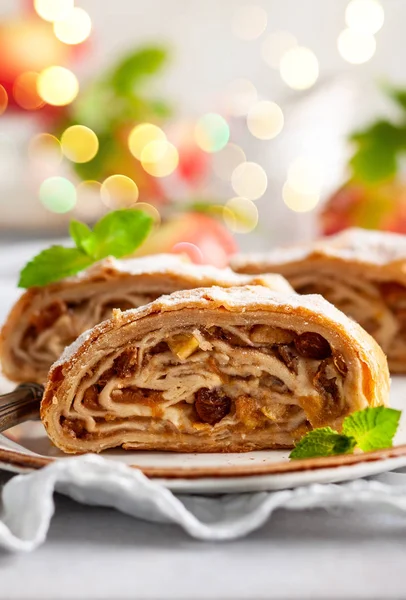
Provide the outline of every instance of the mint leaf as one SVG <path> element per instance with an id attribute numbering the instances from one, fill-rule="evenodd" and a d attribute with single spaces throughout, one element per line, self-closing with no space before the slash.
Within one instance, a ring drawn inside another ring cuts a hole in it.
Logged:
<path id="1" fill-rule="evenodd" d="M 47 284 L 75 274 L 80 271 L 86 268 L 92 264 L 93 260 L 77 248 L 67 248 L 60 246 L 54 246 L 43 251 L 32 259 L 21 271 L 18 286 L 24 288 L 35 286 L 42 286 Z"/>
<path id="2" fill-rule="evenodd" d="M 153 222 L 153 218 L 145 212 L 140 210 L 124 209 L 109 213 L 102 218 L 94 227 L 92 236 L 82 241 L 82 245 L 85 251 L 97 261 L 107 256 L 111 255 L 119 258 L 130 254 L 144 241 L 152 227 Z"/>
<path id="3" fill-rule="evenodd" d="M 343 425 L 343 433 L 348 436 L 352 436 L 356 441 L 358 447 L 364 451 L 371 451 L 391 447 L 399 422 L 401 411 L 381 406 L 373 408 L 368 408 L 354 413 L 345 418 Z"/>
<path id="4" fill-rule="evenodd" d="M 94 227 L 93 231 L 85 224 L 75 220 L 70 222 L 70 234 L 76 244 L 76 248 L 67 248 L 60 246 L 54 246 L 42 252 L 31 260 L 23 269 L 20 274 L 19 287 L 25 288 L 45 285 L 75 274 L 101 259 L 111 255 L 117 258 L 130 255 L 145 239 L 153 226 L 153 218 L 146 212 L 139 210 L 123 209 L 106 214 Z"/>
<path id="5" fill-rule="evenodd" d="M 297 459 L 318 457 L 352 453 L 356 443 L 355 438 L 340 434 L 329 427 L 322 427 L 309 432 L 300 440 L 290 454 L 288 458 Z"/>
<path id="6" fill-rule="evenodd" d="M 84 223 L 76 220 L 71 220 L 69 228 L 69 232 L 76 245 L 76 247 L 86 253 L 83 247 L 82 243 L 91 236 L 92 236 L 92 232 L 90 228 Z"/>

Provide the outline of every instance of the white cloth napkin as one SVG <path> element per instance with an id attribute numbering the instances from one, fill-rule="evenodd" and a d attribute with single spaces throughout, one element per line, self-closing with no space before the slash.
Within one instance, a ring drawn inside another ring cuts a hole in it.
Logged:
<path id="1" fill-rule="evenodd" d="M 260 527 L 272 516 L 277 508 L 292 510 L 302 510 L 321 507 L 325 508 L 350 505 L 352 509 L 365 510 L 365 504 L 378 504 L 385 508 L 393 507 L 406 512 L 406 471 L 387 473 L 368 480 L 359 480 L 344 484 L 313 485 L 292 490 L 224 495 L 215 497 L 193 496 L 176 496 L 161 485 L 147 478 L 139 471 L 122 464 L 92 454 L 66 460 L 60 460 L 36 472 L 16 476 L 6 483 L 3 489 L 3 514 L 0 523 L 0 546 L 11 551 L 32 551 L 45 541 L 54 510 L 53 493 L 57 491 L 85 504 L 112 507 L 136 518 L 148 521 L 177 524 L 195 539 L 218 541 L 235 539 L 246 535 Z"/>

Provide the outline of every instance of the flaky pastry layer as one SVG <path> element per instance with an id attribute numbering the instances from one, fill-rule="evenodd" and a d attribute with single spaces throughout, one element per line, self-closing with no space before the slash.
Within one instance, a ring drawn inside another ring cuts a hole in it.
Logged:
<path id="1" fill-rule="evenodd" d="M 339 428 L 344 417 L 352 411 L 386 403 L 388 399 L 389 377 L 385 357 L 373 339 L 362 329 L 321 297 L 279 294 L 261 286 L 246 286 L 239 288 L 204 288 L 173 293 L 136 310 L 115 311 L 113 318 L 97 326 L 72 345 L 52 368 L 41 407 L 41 418 L 53 443 L 67 453 L 96 452 L 113 447 L 190 452 L 224 452 L 271 448 L 290 447 L 310 429 L 326 425 Z"/>

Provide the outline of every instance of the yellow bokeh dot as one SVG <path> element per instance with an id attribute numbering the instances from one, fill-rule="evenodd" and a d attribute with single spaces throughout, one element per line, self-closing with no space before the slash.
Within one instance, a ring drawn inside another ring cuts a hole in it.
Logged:
<path id="1" fill-rule="evenodd" d="M 5 89 L 1 84 L 0 86 L 0 115 L 1 115 L 6 111 L 8 104 L 8 95 Z"/>
<path id="2" fill-rule="evenodd" d="M 256 205 L 250 200 L 245 198 L 237 197 L 228 201 L 225 205 L 223 215 L 224 221 L 229 229 L 236 233 L 249 233 L 258 225 L 258 211 Z"/>
<path id="3" fill-rule="evenodd" d="M 105 205 L 112 209 L 128 208 L 137 202 L 139 194 L 138 188 L 135 182 L 130 177 L 118 174 L 109 177 L 103 182 L 100 191 L 101 198 Z"/>
<path id="4" fill-rule="evenodd" d="M 135 210 L 140 210 L 147 213 L 148 215 L 152 217 L 153 221 L 153 227 L 156 228 L 160 225 L 161 221 L 161 216 L 157 208 L 154 206 L 148 203 L 141 202 L 137 202 L 137 203 L 134 207 Z"/>
<path id="5" fill-rule="evenodd" d="M 39 75 L 37 82 L 37 89 L 40 96 L 43 100 L 49 104 L 57 106 L 63 106 L 72 102 L 76 97 L 79 90 L 79 84 L 75 75 L 68 69 L 58 66 L 52 66 L 43 70 Z"/>
<path id="6" fill-rule="evenodd" d="M 375 34 L 382 28 L 384 21 L 384 9 L 378 0 L 351 0 L 347 6 L 345 14 L 346 25 L 353 30 L 363 33 L 371 34 Z"/>
<path id="7" fill-rule="evenodd" d="M 267 140 L 275 138 L 282 130 L 284 123 L 284 118 L 282 110 L 276 103 L 268 101 L 261 101 L 252 107 L 249 112 L 247 118 L 247 125 L 250 132 L 253 135 L 258 139 Z"/>
<path id="8" fill-rule="evenodd" d="M 315 208 L 318 203 L 320 199 L 320 193 L 312 193 L 308 194 L 299 192 L 291 187 L 287 181 L 283 187 L 282 193 L 283 199 L 286 205 L 290 209 L 295 212 L 306 212 L 310 211 Z"/>
<path id="9" fill-rule="evenodd" d="M 44 20 L 52 22 L 57 20 L 62 19 L 73 9 L 74 5 L 74 0 L 34 0 L 34 8 L 38 15 Z"/>
<path id="10" fill-rule="evenodd" d="M 30 159 L 37 165 L 40 167 L 46 167 L 50 169 L 57 167 L 62 162 L 62 151 L 60 141 L 54 136 L 47 133 L 42 133 L 33 137 L 30 141 L 28 151 Z"/>
<path id="11" fill-rule="evenodd" d="M 266 28 L 267 24 L 267 13 L 263 7 L 255 5 L 245 5 L 239 7 L 234 14 L 232 22 L 232 29 L 235 36 L 244 41 L 250 41 L 258 38 Z"/>
<path id="12" fill-rule="evenodd" d="M 317 80 L 319 73 L 319 67 L 317 58 L 311 50 L 305 47 L 298 46 L 290 49 L 282 56 L 280 63 L 280 74 L 284 82 L 293 89 L 300 90 L 310 88 Z"/>
<path id="13" fill-rule="evenodd" d="M 146 172 L 155 177 L 165 177 L 174 172 L 178 165 L 179 161 L 179 157 L 178 152 L 175 146 L 164 139 L 163 141 L 153 141 L 146 145 L 141 154 L 141 164 Z"/>
<path id="14" fill-rule="evenodd" d="M 238 166 L 246 161 L 246 157 L 242 148 L 235 144 L 229 143 L 221 150 L 213 155 L 212 163 L 215 174 L 223 181 L 230 181 L 233 172 Z"/>
<path id="15" fill-rule="evenodd" d="M 289 167 L 287 181 L 289 187 L 301 194 L 310 195 L 319 195 L 322 187 L 322 170 L 320 165 L 313 159 L 306 157 L 298 157 L 293 161 Z"/>
<path id="16" fill-rule="evenodd" d="M 37 88 L 38 77 L 38 73 L 30 71 L 18 75 L 13 87 L 13 96 L 18 105 L 26 110 L 36 110 L 44 105 L 44 100 L 39 96 Z"/>
<path id="17" fill-rule="evenodd" d="M 77 196 L 77 202 L 75 210 L 75 214 L 86 220 L 92 221 L 98 218 L 102 213 L 106 212 L 106 206 L 101 202 L 100 195 L 101 186 L 100 182 L 93 180 L 86 180 L 79 183 L 76 188 Z"/>
<path id="18" fill-rule="evenodd" d="M 84 9 L 77 7 L 75 7 L 68 13 L 64 19 L 55 21 L 53 26 L 55 35 L 59 40 L 66 44 L 73 45 L 81 43 L 89 37 L 92 26 L 90 17 Z"/>
<path id="19" fill-rule="evenodd" d="M 244 162 L 235 169 L 232 174 L 231 182 L 233 189 L 238 196 L 252 200 L 256 200 L 262 196 L 265 192 L 267 187 L 267 176 L 263 168 L 259 164 L 252 162 Z"/>
<path id="20" fill-rule="evenodd" d="M 73 162 L 80 163 L 84 163 L 93 159 L 98 152 L 99 144 L 97 136 L 91 129 L 82 125 L 74 125 L 66 129 L 62 135 L 61 140 L 62 151 L 67 158 Z"/>
<path id="21" fill-rule="evenodd" d="M 340 55 L 348 62 L 352 64 L 361 64 L 366 62 L 372 58 L 376 50 L 376 41 L 373 35 L 371 34 L 359 32 L 348 28 L 341 32 L 338 38 L 337 44 Z"/>
<path id="22" fill-rule="evenodd" d="M 131 131 L 128 138 L 128 143 L 130 151 L 138 160 L 141 160 L 141 156 L 144 149 L 150 142 L 157 141 L 166 141 L 166 136 L 162 129 L 159 127 L 150 123 L 143 123 L 134 127 Z"/>

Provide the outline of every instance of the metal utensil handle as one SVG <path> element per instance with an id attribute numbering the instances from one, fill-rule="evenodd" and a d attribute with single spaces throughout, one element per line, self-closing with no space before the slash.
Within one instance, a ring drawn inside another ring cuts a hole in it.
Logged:
<path id="1" fill-rule="evenodd" d="M 29 420 L 39 419 L 40 402 L 45 388 L 42 385 L 34 383 L 25 383 L 19 385 L 16 389 L 9 393 L 0 396 L 0 433 L 14 426 Z"/>

